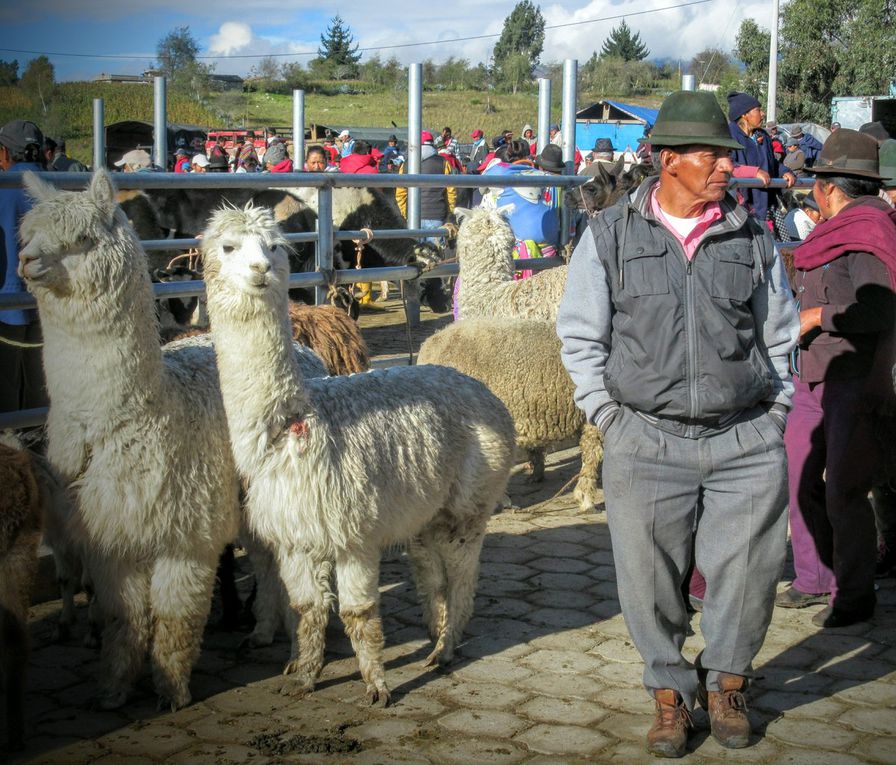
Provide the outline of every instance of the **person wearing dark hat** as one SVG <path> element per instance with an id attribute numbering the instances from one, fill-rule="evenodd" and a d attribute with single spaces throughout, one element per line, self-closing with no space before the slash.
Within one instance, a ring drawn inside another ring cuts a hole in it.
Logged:
<path id="1" fill-rule="evenodd" d="M 421 188 L 420 203 L 421 229 L 440 229 L 452 214 L 457 202 L 456 190 L 454 186 L 445 188 Z M 421 132 L 421 154 L 420 173 L 425 174 L 439 174 L 452 175 L 451 165 L 435 149 L 433 133 L 425 130 Z M 396 188 L 396 201 L 403 216 L 407 217 L 407 188 Z M 441 244 L 439 237 L 428 237 L 423 240 L 437 244 Z M 406 165 L 402 164 L 398 174 L 404 174 Z"/>
<path id="2" fill-rule="evenodd" d="M 798 140 L 800 150 L 804 153 L 806 160 L 805 167 L 811 167 L 815 162 L 822 148 L 822 144 L 812 135 L 804 131 L 800 125 L 796 125 L 791 131 L 791 138 Z"/>
<path id="3" fill-rule="evenodd" d="M 37 312 L 32 309 L 13 309 L 0 311 L 0 411 L 6 412 L 43 406 L 47 404 L 42 365 L 41 345 L 42 339 Z M 18 272 L 19 226 L 21 219 L 32 205 L 31 199 L 21 187 L 0 189 L 0 293 L 27 292 Z M 36 124 L 27 120 L 16 119 L 0 127 L 0 170 L 13 173 L 44 171 L 43 154 L 44 136 Z"/>
<path id="4" fill-rule="evenodd" d="M 394 164 L 393 160 L 400 155 L 397 136 L 393 134 L 387 140 L 387 144 L 383 151 L 379 169 L 380 173 L 393 172 Z"/>
<path id="5" fill-rule="evenodd" d="M 782 436 L 792 390 L 787 358 L 797 339 L 799 322 L 784 269 L 768 230 L 748 215 L 728 190 L 733 168 L 729 153 L 742 145 L 731 137 L 725 117 L 712 93 L 680 91 L 664 100 L 650 137 L 658 172 L 594 218 L 573 253 L 557 321 L 563 360 L 574 384 L 576 403 L 604 436 L 603 484 L 622 612 L 633 641 L 644 661 L 644 686 L 653 696 L 656 714 L 647 736 L 647 750 L 656 756 L 681 757 L 686 751 L 696 699 L 707 707 L 713 736 L 728 749 L 747 746 L 752 735 L 743 694 L 771 618 L 777 581 L 785 561 L 786 479 Z M 695 666 L 681 654 L 689 623 L 681 588 L 694 554 L 707 582 L 701 628 L 706 645 Z"/>
<path id="6" fill-rule="evenodd" d="M 791 138 L 787 140 L 786 149 L 787 153 L 782 163 L 795 175 L 799 174 L 804 170 L 806 157 L 804 153 L 800 148 L 799 140 L 795 138 Z"/>
<path id="7" fill-rule="evenodd" d="M 761 127 L 764 123 L 765 115 L 758 100 L 750 94 L 733 91 L 727 95 L 729 107 L 729 128 L 731 136 L 739 144 L 732 157 L 735 167 L 735 176 L 743 178 L 757 178 L 767 185 L 771 178 L 784 178 L 789 188 L 795 181 L 795 175 L 788 170 L 781 172 L 770 135 Z M 742 191 L 743 203 L 747 210 L 762 223 L 770 219 L 770 211 L 776 196 L 775 192 L 764 188 L 749 188 Z"/>
<path id="8" fill-rule="evenodd" d="M 861 133 L 869 135 L 873 138 L 880 144 L 887 140 L 891 137 L 889 133 L 881 121 L 873 121 L 861 125 L 858 130 Z"/>
<path id="9" fill-rule="evenodd" d="M 286 173 L 292 171 L 292 161 L 289 157 L 285 143 L 279 140 L 270 143 L 267 148 L 263 157 L 264 171 L 272 173 Z"/>
<path id="10" fill-rule="evenodd" d="M 547 143 L 540 154 L 535 157 L 535 166 L 540 169 L 550 173 L 559 174 L 563 174 L 565 167 L 562 157 L 562 151 L 559 146 Z"/>
<path id="11" fill-rule="evenodd" d="M 795 285 L 800 301 L 800 341 L 796 364 L 794 404 L 785 435 L 790 483 L 790 528 L 796 579 L 775 601 L 781 606 L 798 607 L 826 602 L 828 606 L 812 617 L 812 622 L 823 629 L 844 627 L 870 619 L 875 611 L 876 526 L 868 494 L 883 463 L 878 431 L 895 405 L 892 375 L 896 352 L 896 212 L 877 196 L 881 183 L 877 142 L 870 136 L 843 127 L 829 136 L 814 167 L 813 194 L 824 220 L 794 252 Z"/>
<path id="12" fill-rule="evenodd" d="M 879 171 L 882 177 L 882 187 L 879 196 L 892 207 L 896 206 L 896 139 L 889 139 L 880 144 L 879 149 Z"/>
<path id="13" fill-rule="evenodd" d="M 173 169 L 175 173 L 185 173 L 190 172 L 191 156 L 190 150 L 185 147 L 178 147 L 175 153 L 174 165 Z"/>

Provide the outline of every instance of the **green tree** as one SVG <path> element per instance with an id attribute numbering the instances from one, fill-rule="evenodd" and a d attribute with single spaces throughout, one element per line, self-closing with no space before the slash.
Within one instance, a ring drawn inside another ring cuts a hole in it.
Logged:
<path id="1" fill-rule="evenodd" d="M 310 86 L 309 73 L 297 62 L 291 62 L 283 65 L 281 69 L 281 75 L 284 81 L 286 90 L 289 92 L 296 89 L 305 90 Z"/>
<path id="2" fill-rule="evenodd" d="M 172 78 L 188 69 L 192 65 L 197 63 L 197 57 L 200 49 L 188 26 L 182 26 L 174 29 L 170 32 L 157 43 L 157 55 L 160 71 L 164 76 Z"/>
<path id="3" fill-rule="evenodd" d="M 619 26 L 612 29 L 608 38 L 604 41 L 601 52 L 601 57 L 609 57 L 620 58 L 625 61 L 640 61 L 646 58 L 650 52 L 640 39 L 639 33 L 633 33 L 623 18 Z"/>
<path id="4" fill-rule="evenodd" d="M 728 54 L 717 48 L 708 48 L 695 55 L 690 64 L 690 73 L 696 76 L 698 83 L 719 84 L 727 73 L 734 68 L 734 63 Z"/>
<path id="5" fill-rule="evenodd" d="M 265 92 L 276 92 L 281 84 L 281 66 L 277 59 L 271 56 L 266 56 L 258 61 L 250 70 L 249 76 L 257 81 L 257 88 Z"/>
<path id="6" fill-rule="evenodd" d="M 19 86 L 31 99 L 36 105 L 39 101 L 44 116 L 48 111 L 48 107 L 55 85 L 55 70 L 47 56 L 40 56 L 28 62 L 19 82 Z"/>
<path id="7" fill-rule="evenodd" d="M 758 96 L 765 92 L 768 80 L 769 64 L 770 34 L 767 30 L 761 28 L 751 19 L 745 19 L 741 24 L 736 39 L 735 55 L 743 64 L 745 68 L 736 88 Z M 723 98 L 725 93 L 720 93 Z"/>
<path id="8" fill-rule="evenodd" d="M 358 64 L 361 57 L 350 30 L 344 23 L 338 13 L 331 21 L 325 33 L 320 36 L 321 46 L 318 50 L 318 58 L 327 63 L 332 71 L 335 79 L 350 79 L 358 77 Z"/>
<path id="9" fill-rule="evenodd" d="M 531 79 L 534 68 L 538 63 L 543 49 L 545 23 L 539 7 L 528 0 L 521 0 L 515 7 L 505 21 L 501 35 L 493 50 L 494 72 L 499 83 L 516 91 L 519 86 Z M 523 59 L 526 65 L 525 77 L 522 77 Z"/>
<path id="10" fill-rule="evenodd" d="M 0 60 L 0 86 L 8 86 L 15 85 L 18 80 L 18 70 L 19 64 L 17 60 L 8 61 Z"/>

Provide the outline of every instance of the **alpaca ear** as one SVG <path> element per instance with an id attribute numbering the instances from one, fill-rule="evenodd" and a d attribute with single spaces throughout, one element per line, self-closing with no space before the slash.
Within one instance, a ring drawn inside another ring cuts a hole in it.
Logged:
<path id="1" fill-rule="evenodd" d="M 612 169 L 612 175 L 618 177 L 623 171 L 625 163 L 625 158 L 621 155 L 614 165 Z"/>
<path id="2" fill-rule="evenodd" d="M 461 224 L 465 218 L 469 217 L 472 213 L 471 208 L 455 207 L 454 210 L 455 217 L 458 223 Z"/>
<path id="3" fill-rule="evenodd" d="M 57 192 L 56 188 L 39 177 L 40 176 L 32 171 L 26 171 L 23 176 L 24 186 L 29 196 L 36 202 L 40 202 L 52 198 Z"/>
<path id="4" fill-rule="evenodd" d="M 110 223 L 114 215 L 116 207 L 116 191 L 110 175 L 106 170 L 101 169 L 95 172 L 88 189 L 88 193 L 96 204 L 107 216 Z"/>

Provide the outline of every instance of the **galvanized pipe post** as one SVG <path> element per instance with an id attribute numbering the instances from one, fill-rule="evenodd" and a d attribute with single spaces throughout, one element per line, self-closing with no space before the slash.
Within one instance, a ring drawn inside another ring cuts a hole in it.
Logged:
<path id="1" fill-rule="evenodd" d="M 93 165 L 92 169 L 95 171 L 106 167 L 105 148 L 104 102 L 103 98 L 93 99 Z"/>
<path id="2" fill-rule="evenodd" d="M 421 170 L 421 148 L 423 85 L 422 63 L 411 63 L 408 69 L 408 127 L 407 174 L 419 174 Z M 420 229 L 421 215 L 421 189 L 417 187 L 409 187 L 407 197 L 407 224 L 410 229 Z M 416 289 L 405 290 L 405 302 L 408 322 L 411 327 L 418 327 L 420 323 L 420 307 Z"/>
<path id="3" fill-rule="evenodd" d="M 153 160 L 154 164 L 163 170 L 167 170 L 167 157 L 168 153 L 167 140 L 167 96 L 166 77 L 157 75 L 154 79 L 154 137 Z"/>
<path id="4" fill-rule="evenodd" d="M 304 90 L 297 89 L 293 91 L 293 166 L 295 171 L 300 171 L 304 169 L 305 157 L 305 144 L 304 135 L 305 113 Z"/>
<path id="5" fill-rule="evenodd" d="M 548 143 L 550 139 L 549 135 L 551 106 L 551 80 L 548 78 L 539 78 L 538 82 L 539 88 L 537 132 L 537 152 L 540 154 Z"/>
<path id="6" fill-rule="evenodd" d="M 768 83 L 767 100 L 766 119 L 770 121 L 776 121 L 777 76 L 778 43 L 779 17 L 779 0 L 773 0 L 773 5 L 771 25 Z"/>
<path id="7" fill-rule="evenodd" d="M 562 154 L 564 165 L 564 175 L 575 175 L 574 159 L 576 148 L 575 132 L 576 128 L 577 67 L 577 59 L 565 59 L 563 70 L 562 113 L 561 127 L 562 131 Z M 571 210 L 564 204 L 561 208 L 561 245 L 566 245 L 570 238 Z"/>
<path id="8" fill-rule="evenodd" d="M 333 219 L 333 187 L 328 185 L 318 188 L 318 200 L 317 237 L 315 259 L 317 271 L 332 272 L 333 268 L 334 242 Z M 321 305 L 326 303 L 328 290 L 327 286 L 315 287 L 315 305 Z"/>
<path id="9" fill-rule="evenodd" d="M 683 74 L 681 80 L 681 90 L 686 91 L 696 91 L 696 76 L 692 74 Z"/>

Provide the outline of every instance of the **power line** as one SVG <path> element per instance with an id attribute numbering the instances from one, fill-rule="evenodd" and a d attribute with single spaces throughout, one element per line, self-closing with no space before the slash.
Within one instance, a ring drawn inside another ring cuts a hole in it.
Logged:
<path id="1" fill-rule="evenodd" d="M 550 30 L 614 20 L 648 14 L 708 3 L 715 0 L 691 0 L 689 1 L 647 10 L 629 12 L 578 21 L 545 26 L 545 30 Z M 134 60 L 154 59 L 158 57 L 151 54 L 141 55 L 94 54 L 39 51 L 5 48 L 0 48 L 1 52 L 58 57 L 69 57 L 97 59 Z M 496 33 L 431 41 L 357 48 L 357 52 L 370 52 L 473 41 L 500 37 L 500 33 Z M 197 56 L 196 59 L 222 60 L 314 56 L 318 55 L 318 50 L 283 53 L 212 55 Z"/>

